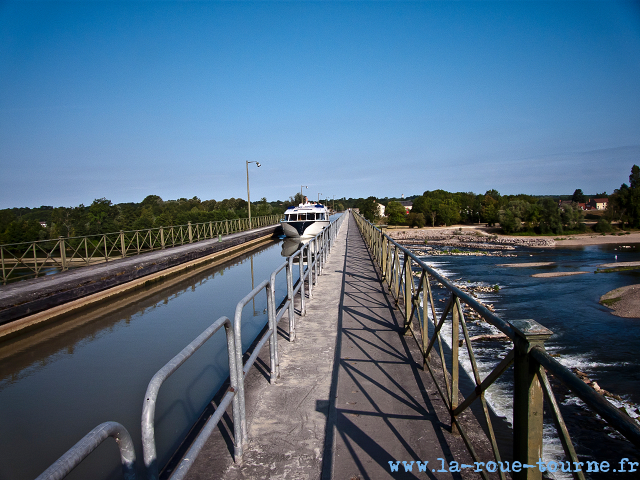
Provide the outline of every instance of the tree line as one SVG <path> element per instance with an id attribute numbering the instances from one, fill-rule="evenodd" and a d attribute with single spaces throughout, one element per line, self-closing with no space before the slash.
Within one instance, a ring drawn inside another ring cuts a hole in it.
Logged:
<path id="1" fill-rule="evenodd" d="M 16 243 L 50 239 L 108 233 L 112 232 L 153 228 L 204 222 L 229 220 L 248 217 L 248 204 L 246 200 L 238 198 L 230 198 L 219 201 L 213 200 L 201 200 L 197 197 L 172 200 L 164 200 L 156 195 L 149 195 L 141 203 L 123 203 L 115 204 L 105 198 L 95 199 L 89 206 L 63 207 L 43 206 L 36 208 L 19 207 L 0 210 L 0 244 Z M 269 202 L 264 198 L 257 202 L 251 202 L 251 217 L 281 214 L 290 206 L 301 203 L 301 196 L 298 192 L 288 200 Z M 344 207 L 340 201 L 336 201 L 336 206 Z M 42 227 L 41 222 L 47 225 Z"/>
<path id="2" fill-rule="evenodd" d="M 385 199 L 379 200 L 374 197 L 369 197 L 360 201 L 357 206 L 366 218 L 373 222 L 384 221 L 390 225 L 403 225 L 412 227 L 437 226 L 457 224 L 485 223 L 491 226 L 499 224 L 504 233 L 561 234 L 584 232 L 586 228 L 584 222 L 586 212 L 579 207 L 588 200 L 581 189 L 576 189 L 573 194 L 553 197 L 520 194 L 516 195 L 501 195 L 495 188 L 479 195 L 471 192 L 451 192 L 440 190 L 425 191 L 422 195 L 407 198 L 413 202 L 411 211 L 407 213 L 405 208 L 398 199 Z M 620 228 L 640 228 L 640 167 L 633 165 L 629 179 L 629 184 L 624 183 L 609 196 L 604 192 L 595 194 L 592 198 L 608 198 L 608 205 L 602 216 L 593 218 L 598 220 L 593 229 L 597 232 L 609 232 L 613 230 L 612 224 L 617 223 Z M 380 217 L 377 204 L 385 205 L 385 219 Z"/>
<path id="3" fill-rule="evenodd" d="M 370 221 L 379 222 L 378 203 L 385 206 L 385 220 L 388 224 L 415 227 L 481 223 L 500 225 L 505 233 L 549 233 L 558 234 L 585 231 L 584 212 L 577 206 L 587 200 L 581 189 L 575 189 L 574 194 L 557 197 L 522 195 L 501 195 L 495 188 L 479 195 L 471 192 L 450 192 L 438 189 L 407 198 L 414 203 L 408 215 L 399 198 L 346 198 L 320 201 L 338 211 L 356 207 Z M 142 202 L 114 204 L 106 198 L 95 199 L 89 206 L 63 207 L 44 206 L 37 208 L 11 208 L 0 210 L 0 244 L 14 243 L 115 232 L 121 230 L 135 230 L 241 218 L 248 217 L 247 201 L 239 198 L 201 201 L 197 196 L 190 199 L 164 200 L 156 195 L 149 195 Z M 610 195 L 607 209 L 595 227 L 596 231 L 604 232 L 611 231 L 613 222 L 622 227 L 640 228 L 640 167 L 633 165 L 628 185 L 624 183 Z M 299 192 L 285 201 L 268 202 L 265 197 L 251 205 L 252 217 L 284 213 L 288 207 L 303 202 Z M 596 194 L 593 198 L 608 197 L 604 192 Z M 557 200 L 567 200 L 561 206 Z"/>
<path id="4" fill-rule="evenodd" d="M 385 213 L 387 223 L 391 225 L 406 225 L 412 227 L 437 226 L 459 224 L 485 223 L 491 226 L 499 224 L 504 233 L 526 232 L 535 233 L 564 233 L 584 230 L 583 211 L 579 209 L 577 203 L 564 204 L 561 209 L 557 198 L 532 196 L 523 194 L 513 195 L 501 195 L 497 190 L 493 189 L 481 194 L 469 192 L 458 192 L 454 193 L 442 190 L 426 191 L 420 196 L 414 197 L 411 211 L 407 214 L 404 206 L 398 201 L 390 201 L 386 204 Z M 372 208 L 364 208 L 370 219 L 379 220 Z M 563 198 L 570 199 L 571 195 Z"/>

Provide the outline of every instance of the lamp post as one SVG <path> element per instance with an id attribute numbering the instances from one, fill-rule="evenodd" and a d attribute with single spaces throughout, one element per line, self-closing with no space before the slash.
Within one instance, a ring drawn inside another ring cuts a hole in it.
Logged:
<path id="1" fill-rule="evenodd" d="M 308 186 L 301 185 L 301 204 L 305 204 L 304 203 L 303 188 L 307 188 L 308 190 Z"/>
<path id="2" fill-rule="evenodd" d="M 248 206 L 248 210 L 249 228 L 251 228 L 251 214 L 250 199 L 249 178 L 249 172 L 248 167 L 249 163 L 256 163 L 257 167 L 260 167 L 261 165 L 259 162 L 255 161 L 246 161 L 247 186 Z"/>
<path id="3" fill-rule="evenodd" d="M 321 194 L 322 196 L 322 193 L 318 193 L 318 203 L 320 203 L 319 199 L 320 197 Z"/>

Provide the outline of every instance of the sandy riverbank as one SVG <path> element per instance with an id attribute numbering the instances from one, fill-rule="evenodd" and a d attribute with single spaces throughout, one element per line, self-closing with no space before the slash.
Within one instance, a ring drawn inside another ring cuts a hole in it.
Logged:
<path id="1" fill-rule="evenodd" d="M 555 237 L 545 236 L 512 236 L 500 234 L 498 229 L 481 225 L 457 225 L 448 227 L 427 227 L 420 229 L 398 228 L 390 228 L 385 231 L 391 238 L 402 243 L 414 241 L 447 246 L 490 248 L 490 246 L 501 248 L 511 248 L 516 246 L 543 247 L 584 246 L 591 245 L 614 244 L 626 245 L 640 243 L 640 232 L 621 235 L 606 235 L 591 233 L 572 235 L 560 235 Z"/>
<path id="2" fill-rule="evenodd" d="M 560 239 L 555 239 L 555 246 L 559 247 L 566 246 L 600 245 L 603 244 L 616 244 L 625 245 L 637 243 L 640 243 L 640 233 L 633 233 L 622 235 L 610 235 L 592 234 L 583 234 L 567 236 L 561 236 Z"/>
<path id="3" fill-rule="evenodd" d="M 586 271 L 566 271 L 562 272 L 554 272 L 540 273 L 531 275 L 531 277 L 542 278 L 550 278 L 579 275 L 590 273 Z"/>
<path id="4" fill-rule="evenodd" d="M 600 298 L 600 303 L 606 306 L 612 310 L 612 314 L 620 317 L 631 318 L 640 318 L 640 284 L 633 285 L 622 287 L 611 291 L 607 293 Z"/>
<path id="5" fill-rule="evenodd" d="M 501 267 L 524 268 L 536 267 L 547 266 L 555 265 L 555 262 L 524 262 L 522 263 L 499 264 L 495 266 Z"/>

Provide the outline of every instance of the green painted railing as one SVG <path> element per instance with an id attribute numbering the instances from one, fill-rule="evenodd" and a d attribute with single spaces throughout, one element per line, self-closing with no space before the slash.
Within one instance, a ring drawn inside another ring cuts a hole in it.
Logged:
<path id="1" fill-rule="evenodd" d="M 3 285 L 10 281 L 36 277 L 77 267 L 90 265 L 141 254 L 147 252 L 191 243 L 233 233 L 276 224 L 282 219 L 282 215 L 272 215 L 252 218 L 250 224 L 248 218 L 238 219 L 182 225 L 75 237 L 61 237 L 57 239 L 0 245 L 1 280 Z"/>
<path id="2" fill-rule="evenodd" d="M 591 469 L 589 459 L 577 467 L 578 458 L 553 390 L 547 372 L 569 389 L 570 393 L 580 398 L 592 412 L 598 415 L 634 445 L 640 449 L 640 427 L 631 417 L 616 408 L 605 398 L 546 352 L 544 342 L 554 333 L 532 320 L 504 321 L 471 295 L 458 288 L 410 251 L 398 244 L 359 214 L 353 213 L 359 228 L 380 270 L 381 275 L 404 318 L 404 332 L 415 339 L 422 353 L 425 370 L 429 370 L 440 396 L 450 411 L 452 432 L 461 435 L 475 462 L 487 462 L 481 473 L 482 478 L 489 479 L 487 472 L 490 463 L 497 468 L 491 471 L 505 480 L 505 474 L 500 466 L 501 457 L 484 393 L 513 363 L 513 461 L 509 464 L 513 479 L 540 480 L 543 475 L 537 462 L 542 460 L 544 405 L 545 401 L 570 466 L 571 474 L 576 480 L 584 480 L 584 471 L 598 471 Z M 495 358 L 496 366 L 483 380 L 478 369 L 464 313 L 468 316 L 479 316 L 500 330 L 513 346 L 504 358 Z M 487 428 L 487 436 L 493 452 L 494 460 L 480 459 L 465 426 L 464 412 L 476 401 L 480 402 Z M 459 352 L 462 345 L 466 345 L 475 384 L 473 390 L 464 392 L 460 391 Z M 451 348 L 444 347 L 440 332 L 445 322 L 451 322 Z M 442 308 L 436 308 L 434 296 L 440 300 Z M 607 433 L 601 432 L 606 442 Z M 611 464 L 611 471 L 618 466 Z"/>

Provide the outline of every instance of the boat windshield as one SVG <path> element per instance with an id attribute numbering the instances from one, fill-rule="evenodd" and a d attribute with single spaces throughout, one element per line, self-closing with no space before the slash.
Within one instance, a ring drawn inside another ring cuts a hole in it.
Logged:
<path id="1" fill-rule="evenodd" d="M 296 221 L 317 220 L 325 220 L 325 213 L 300 213 L 298 214 L 285 214 L 285 221 Z"/>

